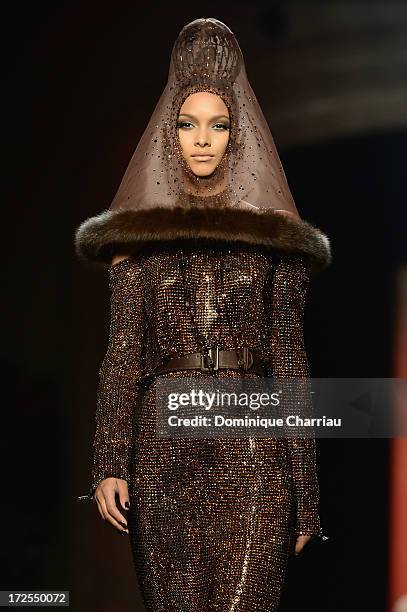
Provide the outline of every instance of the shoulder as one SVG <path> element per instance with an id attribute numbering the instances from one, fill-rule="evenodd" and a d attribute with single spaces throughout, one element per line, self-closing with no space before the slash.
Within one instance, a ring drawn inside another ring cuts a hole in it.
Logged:
<path id="1" fill-rule="evenodd" d="M 110 281 L 109 283 L 111 291 L 115 291 L 132 290 L 140 284 L 142 279 L 142 268 L 140 258 L 130 253 L 120 253 L 112 257 L 111 264 L 107 267 Z"/>
<path id="2" fill-rule="evenodd" d="M 310 263 L 307 257 L 303 253 L 295 252 L 280 252 L 274 254 L 274 258 L 271 265 L 271 277 L 273 280 L 274 291 L 283 294 L 290 294 L 291 297 L 298 296 L 304 296 L 307 291 L 310 281 L 311 274 L 310 269 Z"/>
<path id="3" fill-rule="evenodd" d="M 130 254 L 126 253 L 127 254 L 118 254 L 114 255 L 111 262 L 111 266 L 114 266 L 124 260 L 130 258 Z"/>
<path id="4" fill-rule="evenodd" d="M 302 275 L 311 273 L 311 264 L 308 257 L 304 253 L 297 251 L 274 250 L 272 256 L 272 260 L 275 266 L 283 270 L 294 272 Z"/>

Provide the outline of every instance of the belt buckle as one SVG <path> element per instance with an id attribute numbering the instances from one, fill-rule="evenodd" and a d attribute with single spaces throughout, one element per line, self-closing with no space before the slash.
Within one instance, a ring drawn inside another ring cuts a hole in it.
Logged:
<path id="1" fill-rule="evenodd" d="M 243 350 L 243 357 L 242 361 L 243 369 L 246 370 L 250 369 L 252 367 L 254 359 L 253 358 L 253 354 L 251 350 L 246 347 L 243 347 L 242 352 Z"/>
<path id="2" fill-rule="evenodd" d="M 214 347 L 210 347 L 208 351 L 208 355 L 201 353 L 201 365 L 200 367 L 201 371 L 219 370 L 219 347 L 218 346 Z M 207 357 L 209 357 L 210 361 L 210 364 L 207 368 L 204 364 Z M 215 362 L 213 359 L 215 355 Z"/>

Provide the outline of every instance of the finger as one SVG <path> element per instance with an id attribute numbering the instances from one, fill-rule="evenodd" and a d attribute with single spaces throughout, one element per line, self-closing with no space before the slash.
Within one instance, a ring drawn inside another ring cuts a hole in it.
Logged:
<path id="1" fill-rule="evenodd" d="M 121 514 L 116 505 L 115 498 L 115 490 L 113 487 L 109 487 L 104 493 L 104 497 L 108 514 L 109 515 L 108 520 L 114 524 L 119 525 L 120 530 L 123 530 L 123 526 L 127 530 L 127 521 L 125 517 Z M 122 523 L 122 525 L 119 524 Z"/>
<path id="2" fill-rule="evenodd" d="M 127 482 L 123 480 L 117 480 L 117 487 L 119 495 L 119 499 L 122 509 L 123 507 L 126 511 L 130 505 L 130 501 L 129 497 L 128 488 Z"/>
<path id="3" fill-rule="evenodd" d="M 106 521 L 107 521 L 113 526 L 121 533 L 128 533 L 111 514 L 108 507 L 108 503 L 106 499 L 106 495 L 104 493 L 101 502 L 102 507 L 104 516 Z"/>
<path id="4" fill-rule="evenodd" d="M 102 511 L 102 509 L 101 504 L 99 500 L 95 495 L 95 500 L 97 504 L 98 508 L 98 510 L 103 520 L 105 520 L 105 517 Z"/>
<path id="5" fill-rule="evenodd" d="M 101 494 L 99 501 L 99 502 L 101 509 L 103 519 L 107 521 L 108 519 L 108 512 L 106 506 L 106 505 L 103 494 Z"/>
<path id="6" fill-rule="evenodd" d="M 302 536 L 299 536 L 296 541 L 295 550 L 295 554 L 298 555 L 301 551 L 303 547 L 304 544 Z"/>
<path id="7" fill-rule="evenodd" d="M 295 554 L 299 554 L 302 550 L 305 545 L 311 538 L 311 536 L 307 535 L 302 535 L 297 538 L 297 539 L 295 547 Z"/>

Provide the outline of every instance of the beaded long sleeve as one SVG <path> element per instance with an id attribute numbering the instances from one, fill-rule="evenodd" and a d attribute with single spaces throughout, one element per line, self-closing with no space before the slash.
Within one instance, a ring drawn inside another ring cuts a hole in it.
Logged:
<path id="1" fill-rule="evenodd" d="M 309 377 L 309 366 L 304 342 L 303 327 L 304 310 L 310 273 L 306 262 L 302 255 L 294 253 L 288 253 L 277 256 L 273 270 L 273 276 L 271 288 L 271 372 L 273 377 Z M 297 534 L 318 535 L 324 539 L 318 513 L 319 499 L 319 487 L 316 462 L 316 445 L 314 437 L 294 438 L 286 437 L 295 488 L 297 517 L 296 528 Z M 289 411 L 290 401 L 286 405 Z"/>
<path id="2" fill-rule="evenodd" d="M 141 269 L 135 258 L 128 258 L 109 267 L 110 311 L 110 324 L 108 346 L 99 371 L 99 381 L 97 397 L 97 407 L 95 417 L 96 426 L 93 445 L 92 481 L 89 493 L 76 499 L 78 500 L 93 499 L 93 495 L 100 481 L 111 476 L 129 481 L 129 466 L 132 443 L 134 407 L 137 399 L 143 341 L 144 322 L 142 310 Z"/>

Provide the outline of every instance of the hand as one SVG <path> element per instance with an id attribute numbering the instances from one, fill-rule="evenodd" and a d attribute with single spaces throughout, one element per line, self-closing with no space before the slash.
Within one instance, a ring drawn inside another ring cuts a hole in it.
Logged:
<path id="1" fill-rule="evenodd" d="M 305 545 L 312 537 L 311 535 L 299 535 L 296 541 L 295 548 L 295 554 L 298 555 L 301 551 Z"/>
<path id="2" fill-rule="evenodd" d="M 128 533 L 127 519 L 121 514 L 116 504 L 115 495 L 118 492 L 121 506 L 125 509 L 125 502 L 129 503 L 128 486 L 125 480 L 112 477 L 108 477 L 100 482 L 95 492 L 94 497 L 98 505 L 99 512 L 104 520 L 106 520 L 116 527 L 121 534 Z"/>

